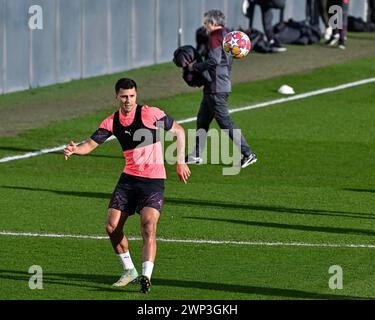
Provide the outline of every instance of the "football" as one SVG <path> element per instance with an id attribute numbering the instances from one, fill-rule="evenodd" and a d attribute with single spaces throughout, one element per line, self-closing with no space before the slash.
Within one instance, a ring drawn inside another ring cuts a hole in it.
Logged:
<path id="1" fill-rule="evenodd" d="M 226 54 L 236 59 L 241 59 L 247 56 L 251 49 L 251 42 L 249 38 L 244 32 L 240 31 L 233 31 L 226 34 L 223 41 L 223 49 Z"/>

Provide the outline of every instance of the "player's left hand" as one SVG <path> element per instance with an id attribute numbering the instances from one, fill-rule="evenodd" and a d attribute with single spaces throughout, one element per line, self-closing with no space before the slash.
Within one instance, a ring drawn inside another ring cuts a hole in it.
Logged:
<path id="1" fill-rule="evenodd" d="M 194 60 L 193 62 L 188 64 L 188 69 L 189 71 L 193 71 L 193 65 L 194 65 L 196 61 Z"/>
<path id="2" fill-rule="evenodd" d="M 70 143 L 65 147 L 64 152 L 65 160 L 69 160 L 67 159 L 75 152 L 77 148 L 77 144 L 72 141 L 70 141 Z"/>
<path id="3" fill-rule="evenodd" d="M 186 185 L 188 178 L 189 178 L 191 173 L 189 168 L 187 164 L 183 163 L 184 164 L 177 164 L 177 174 L 181 182 L 184 182 Z"/>

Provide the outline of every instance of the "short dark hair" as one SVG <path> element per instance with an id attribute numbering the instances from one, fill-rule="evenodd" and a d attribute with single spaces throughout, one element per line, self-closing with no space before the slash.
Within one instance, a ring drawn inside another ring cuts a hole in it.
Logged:
<path id="1" fill-rule="evenodd" d="M 135 81 L 131 79 L 127 78 L 121 78 L 116 82 L 115 89 L 116 94 L 118 94 L 119 90 L 122 89 L 130 89 L 135 88 L 136 91 L 137 89 L 137 85 Z"/>

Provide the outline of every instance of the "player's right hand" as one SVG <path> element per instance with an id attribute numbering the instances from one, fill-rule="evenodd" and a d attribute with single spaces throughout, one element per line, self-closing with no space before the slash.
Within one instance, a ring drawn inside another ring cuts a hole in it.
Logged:
<path id="1" fill-rule="evenodd" d="M 185 183 L 186 184 L 191 173 L 189 168 L 187 164 L 183 163 L 184 164 L 177 164 L 177 173 L 180 180 L 180 181 Z"/>
<path id="2" fill-rule="evenodd" d="M 68 159 L 71 155 L 75 153 L 77 146 L 77 144 L 72 141 L 70 141 L 70 143 L 65 147 L 64 152 L 65 160 L 69 160 Z"/>

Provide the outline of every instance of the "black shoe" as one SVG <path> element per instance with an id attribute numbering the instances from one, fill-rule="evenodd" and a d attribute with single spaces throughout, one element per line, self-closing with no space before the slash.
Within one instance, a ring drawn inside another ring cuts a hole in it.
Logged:
<path id="1" fill-rule="evenodd" d="M 287 48 L 283 47 L 279 42 L 273 39 L 268 43 L 270 43 L 270 47 L 271 51 L 276 53 L 277 52 L 283 52 L 287 51 Z"/>
<path id="2" fill-rule="evenodd" d="M 256 162 L 257 160 L 256 155 L 254 154 L 250 154 L 250 156 L 246 157 L 247 156 L 243 156 L 240 163 L 241 168 L 245 168 L 250 165 Z"/>
<path id="3" fill-rule="evenodd" d="M 332 34 L 330 39 L 324 43 L 327 45 L 330 46 L 335 46 L 339 41 L 339 34 Z"/>
<path id="4" fill-rule="evenodd" d="M 191 154 L 185 157 L 185 163 L 188 164 L 195 164 L 199 165 L 203 163 L 203 158 L 199 157 L 199 156 L 197 157 Z"/>
<path id="5" fill-rule="evenodd" d="M 151 283 L 150 279 L 146 276 L 144 275 L 140 275 L 137 279 L 137 282 L 141 285 L 140 292 L 146 294 L 150 292 Z"/>
<path id="6" fill-rule="evenodd" d="M 338 48 L 344 50 L 346 49 L 346 47 L 343 39 L 340 39 L 338 43 Z"/>

